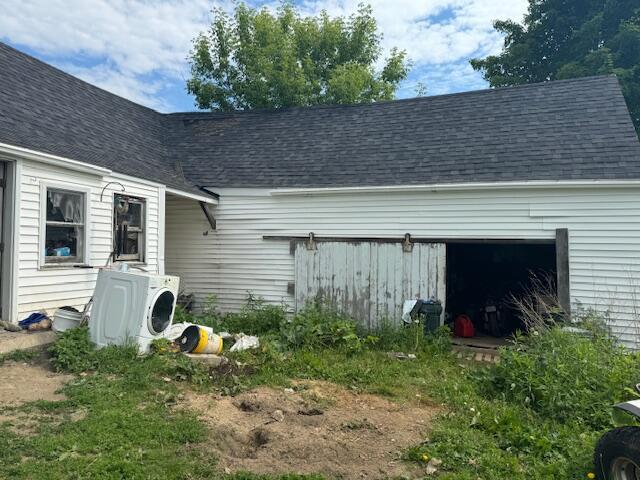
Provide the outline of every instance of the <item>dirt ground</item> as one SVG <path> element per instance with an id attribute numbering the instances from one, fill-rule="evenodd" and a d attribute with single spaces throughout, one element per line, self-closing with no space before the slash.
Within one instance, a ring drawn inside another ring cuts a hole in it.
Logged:
<path id="1" fill-rule="evenodd" d="M 32 401 L 41 400 L 57 401 L 65 399 L 64 395 L 56 392 L 73 377 L 72 376 L 55 373 L 39 362 L 31 364 L 9 361 L 0 366 L 0 406 L 13 406 Z"/>
<path id="2" fill-rule="evenodd" d="M 401 461 L 400 456 L 404 450 L 425 440 L 433 416 L 441 411 L 438 407 L 394 403 L 376 395 L 358 394 L 326 382 L 306 382 L 296 385 L 295 389 L 274 389 L 262 387 L 235 397 L 219 397 L 189 393 L 186 397 L 187 405 L 199 412 L 202 419 L 209 425 L 211 433 L 205 447 L 212 450 L 212 455 L 220 458 L 220 466 L 228 472 L 246 470 L 256 473 L 320 473 L 332 478 L 358 479 L 424 475 L 419 466 Z"/>

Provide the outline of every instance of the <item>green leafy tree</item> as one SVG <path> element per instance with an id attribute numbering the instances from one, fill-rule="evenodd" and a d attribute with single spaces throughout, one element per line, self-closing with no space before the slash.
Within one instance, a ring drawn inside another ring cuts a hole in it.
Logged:
<path id="1" fill-rule="evenodd" d="M 528 11 L 522 24 L 511 21 L 495 21 L 494 28 L 505 35 L 504 48 L 500 54 L 472 60 L 471 64 L 475 70 L 481 71 L 490 84 L 495 87 L 604 74 L 616 74 L 620 81 L 636 129 L 640 134 L 640 2 L 636 0 L 529 0 Z"/>
<path id="2" fill-rule="evenodd" d="M 406 78 L 409 66 L 404 51 L 393 49 L 381 69 L 375 69 L 381 54 L 380 35 L 370 6 L 360 5 L 357 13 L 349 17 L 330 18 L 325 11 L 314 17 L 302 17 L 293 4 L 283 2 L 274 14 L 265 8 L 258 10 L 239 3 L 231 17 L 219 8 L 214 10 L 214 18 L 210 29 L 196 38 L 190 55 L 191 77 L 187 82 L 187 90 L 194 95 L 199 108 L 221 111 L 313 105 L 362 103 L 392 99 L 401 81 Z"/>

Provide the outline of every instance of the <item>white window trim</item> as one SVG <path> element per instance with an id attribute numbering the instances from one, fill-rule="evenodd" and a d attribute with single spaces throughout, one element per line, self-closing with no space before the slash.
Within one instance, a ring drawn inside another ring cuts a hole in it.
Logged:
<path id="1" fill-rule="evenodd" d="M 69 269 L 79 267 L 86 267 L 90 265 L 91 246 L 90 243 L 91 218 L 90 211 L 90 201 L 92 190 L 86 187 L 73 185 L 50 182 L 40 182 L 40 206 L 38 254 L 38 270 L 61 269 Z M 84 229 L 84 239 L 83 243 L 84 247 L 83 258 L 83 262 L 71 263 L 47 263 L 44 254 L 46 235 L 46 224 L 47 188 L 58 189 L 80 193 L 84 195 L 85 224 Z"/>
<path id="2" fill-rule="evenodd" d="M 149 247 L 148 243 L 149 239 L 149 227 L 148 218 L 149 198 L 145 196 L 133 194 L 130 194 L 125 191 L 123 192 L 114 192 L 111 198 L 111 213 L 112 217 L 111 222 L 111 230 L 113 263 L 127 263 L 133 265 L 144 266 L 148 266 L 148 251 Z M 116 238 L 115 223 L 116 219 L 115 206 L 115 198 L 119 195 L 124 195 L 143 202 L 142 213 L 143 218 L 142 220 L 143 228 L 142 232 L 143 236 L 142 249 L 142 260 L 120 259 L 115 259 Z"/>

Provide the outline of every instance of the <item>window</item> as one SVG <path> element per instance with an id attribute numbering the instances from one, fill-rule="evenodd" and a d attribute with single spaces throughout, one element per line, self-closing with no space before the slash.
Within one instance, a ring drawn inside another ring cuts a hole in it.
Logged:
<path id="1" fill-rule="evenodd" d="M 144 262 L 145 230 L 145 200 L 124 195 L 116 194 L 114 198 L 114 261 L 133 261 Z"/>
<path id="2" fill-rule="evenodd" d="M 69 190 L 61 188 L 43 187 L 44 230 L 45 230 L 43 245 L 44 265 L 84 264 L 86 257 L 86 205 L 87 193 Z"/>

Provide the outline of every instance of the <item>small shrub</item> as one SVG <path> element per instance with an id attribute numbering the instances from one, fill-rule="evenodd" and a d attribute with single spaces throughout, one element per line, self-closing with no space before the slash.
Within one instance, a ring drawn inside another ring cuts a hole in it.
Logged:
<path id="1" fill-rule="evenodd" d="M 351 352 L 355 352 L 361 350 L 365 344 L 375 342 L 375 336 L 364 340 L 358 335 L 355 322 L 333 310 L 318 303 L 309 303 L 290 320 L 282 322 L 280 327 L 279 338 L 281 344 L 286 347 L 299 348 L 305 347 L 310 348 L 341 348 Z"/>
<path id="2" fill-rule="evenodd" d="M 217 296 L 214 293 L 206 297 L 202 311 L 204 316 L 214 317 L 218 316 L 217 306 L 218 302 Z"/>
<path id="3" fill-rule="evenodd" d="M 254 297 L 250 295 L 246 306 L 238 313 L 229 313 L 224 315 L 220 323 L 221 328 L 233 333 L 237 333 L 241 332 L 253 335 L 260 335 L 277 332 L 281 324 L 286 321 L 286 308 L 282 305 L 277 305 L 267 304 L 263 299 Z"/>
<path id="4" fill-rule="evenodd" d="M 408 325 L 395 323 L 387 319 L 382 319 L 378 327 L 369 332 L 377 337 L 376 347 L 381 350 L 388 351 L 396 351 L 415 352 L 423 345 L 424 335 L 422 326 L 418 323 L 413 323 Z M 367 330 L 363 328 L 361 332 L 362 335 L 366 334 Z"/>
<path id="5" fill-rule="evenodd" d="M 425 349 L 426 349 L 435 354 L 444 354 L 452 351 L 452 334 L 451 329 L 445 325 L 439 327 L 435 331 L 425 335 L 424 339 Z"/>
<path id="6" fill-rule="evenodd" d="M 484 385 L 490 394 L 526 405 L 547 418 L 562 422 L 576 421 L 598 429 L 611 424 L 610 406 L 628 396 L 625 390 L 640 379 L 640 364 L 638 355 L 629 353 L 601 328 L 591 328 L 587 337 L 568 332 L 556 326 L 542 332 L 534 331 L 528 336 L 518 336 L 514 346 L 501 349 L 501 362 L 489 370 Z"/>
<path id="7" fill-rule="evenodd" d="M 224 331 L 232 333 L 244 333 L 254 335 L 262 335 L 277 332 L 281 324 L 286 318 L 287 308 L 283 305 L 274 305 L 266 303 L 263 299 L 249 293 L 246 305 L 237 313 L 233 312 L 222 314 L 217 311 L 215 297 L 210 297 L 207 301 L 202 313 L 198 315 L 189 314 L 182 312 L 174 319 L 174 323 L 187 322 L 207 326 L 219 332 Z"/>
<path id="8" fill-rule="evenodd" d="M 110 346 L 99 349 L 90 341 L 88 327 L 85 326 L 68 330 L 60 334 L 56 341 L 49 349 L 51 356 L 51 363 L 56 370 L 72 373 L 78 373 L 90 370 L 106 373 L 123 373 L 132 363 L 138 359 L 138 350 L 136 345 Z"/>
<path id="9" fill-rule="evenodd" d="M 63 331 L 58 337 L 56 341 L 49 349 L 51 356 L 51 362 L 56 370 L 77 373 L 94 368 L 95 364 L 94 351 L 95 353 L 95 347 L 89 339 L 88 327 L 80 327 Z"/>
<path id="10" fill-rule="evenodd" d="M 166 338 L 157 338 L 152 341 L 150 347 L 151 352 L 156 353 L 161 355 L 168 353 L 177 352 L 179 349 L 174 342 Z"/>
<path id="11" fill-rule="evenodd" d="M 387 320 L 382 320 L 378 328 L 370 332 L 377 340 L 374 342 L 376 349 L 386 351 L 393 351 L 414 352 L 427 351 L 434 354 L 441 354 L 451 351 L 451 330 L 446 326 L 442 326 L 433 332 L 425 333 L 422 321 L 409 324 L 399 324 L 391 322 Z M 360 335 L 366 335 L 367 331 L 363 329 Z"/>

